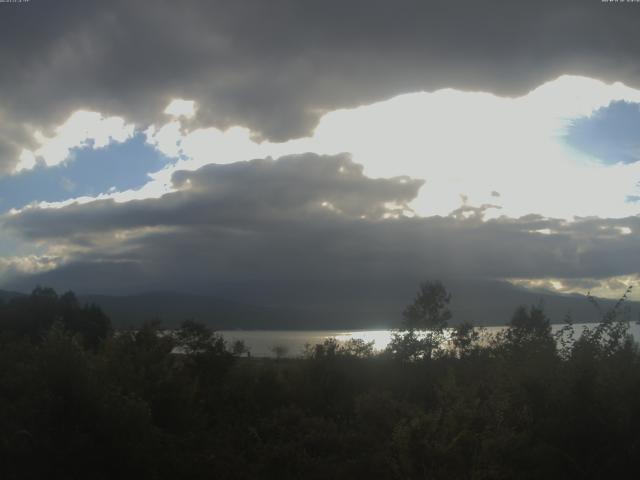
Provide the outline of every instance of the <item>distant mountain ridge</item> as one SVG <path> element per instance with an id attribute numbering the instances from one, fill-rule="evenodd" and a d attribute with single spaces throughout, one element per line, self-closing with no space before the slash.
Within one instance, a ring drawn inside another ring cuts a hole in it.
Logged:
<path id="1" fill-rule="evenodd" d="M 149 292 L 138 294 L 124 295 L 78 294 L 81 303 L 94 303 L 100 306 L 111 319 L 116 328 L 135 327 L 146 321 L 158 319 L 167 327 L 173 327 L 186 319 L 193 319 L 207 324 L 217 329 L 273 330 L 372 329 L 397 327 L 401 319 L 401 313 L 407 302 L 398 300 L 376 304 L 373 299 L 360 298 L 351 303 L 338 306 L 317 302 L 307 306 L 280 304 L 276 306 L 264 306 L 205 295 L 174 292 Z M 560 295 L 544 291 L 536 292 L 513 286 L 505 282 L 477 282 L 457 283 L 446 284 L 452 295 L 453 323 L 469 321 L 477 325 L 502 325 L 507 323 L 518 305 L 541 305 L 553 323 L 560 323 L 570 313 L 574 322 L 579 323 L 599 321 L 598 313 L 584 295 Z M 627 301 L 626 307 L 630 309 L 631 320 L 636 320 L 640 311 L 640 303 Z M 613 308 L 615 300 L 597 299 L 603 311 Z M 0 299 L 5 301 L 24 293 L 0 291 Z"/>
<path id="2" fill-rule="evenodd" d="M 254 306 L 208 296 L 173 292 L 149 292 L 138 294 L 122 296 L 110 295 L 79 295 L 79 301 L 98 304 L 112 319 L 114 325 L 122 327 L 138 325 L 145 321 L 157 319 L 167 326 L 175 326 L 185 319 L 193 319 L 207 324 L 219 329 L 231 329 L 235 328 L 252 329 L 268 329 L 270 324 L 280 328 L 295 327 L 288 324 L 287 319 L 282 312 L 272 308 Z"/>
<path id="3" fill-rule="evenodd" d="M 8 301 L 13 298 L 25 295 L 24 293 L 10 291 L 0 290 L 0 301 Z"/>

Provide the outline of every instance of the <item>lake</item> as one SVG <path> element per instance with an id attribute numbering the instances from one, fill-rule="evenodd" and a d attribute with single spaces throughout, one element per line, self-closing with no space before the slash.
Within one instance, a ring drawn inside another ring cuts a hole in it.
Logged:
<path id="1" fill-rule="evenodd" d="M 328 338 L 335 338 L 339 341 L 346 341 L 352 338 L 361 339 L 367 342 L 374 341 L 374 350 L 379 351 L 385 349 L 391 338 L 392 330 L 357 330 L 351 331 L 347 330 L 285 331 L 257 330 L 229 330 L 227 331 L 219 331 L 229 343 L 238 340 L 243 340 L 253 356 L 262 357 L 274 357 L 273 348 L 277 346 L 286 349 L 286 356 L 294 357 L 302 354 L 306 344 L 314 345 L 321 342 Z M 640 340 L 640 326 L 635 322 L 630 322 L 630 332 L 636 340 Z M 595 327 L 596 323 L 588 324 L 574 324 L 577 338 L 585 327 Z M 483 327 L 488 334 L 494 334 L 504 329 L 503 325 L 493 327 Z M 563 324 L 554 324 L 551 331 L 556 332 L 563 327 Z"/>

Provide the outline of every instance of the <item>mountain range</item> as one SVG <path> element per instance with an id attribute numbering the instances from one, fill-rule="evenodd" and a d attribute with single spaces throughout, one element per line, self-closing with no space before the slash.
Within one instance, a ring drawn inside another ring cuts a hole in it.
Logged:
<path id="1" fill-rule="evenodd" d="M 314 302 L 308 305 L 283 302 L 275 305 L 260 305 L 208 295 L 174 292 L 148 292 L 126 295 L 78 294 L 81 303 L 95 303 L 103 309 L 117 328 L 138 326 L 145 321 L 156 319 L 169 328 L 175 326 L 185 319 L 193 319 L 207 324 L 216 329 L 274 330 L 285 329 L 297 330 L 394 328 L 400 325 L 402 308 L 409 302 L 398 299 L 381 302 L 363 299 L 338 305 Z M 601 314 L 584 295 L 561 295 L 545 291 L 531 291 L 503 282 L 462 282 L 449 285 L 452 296 L 451 308 L 454 322 L 469 321 L 477 325 L 502 325 L 507 323 L 518 305 L 541 305 L 553 323 L 561 323 L 569 313 L 575 323 L 597 322 Z M 640 311 L 640 303 L 628 302 L 624 305 L 632 321 L 637 319 Z M 597 299 L 601 311 L 606 311 L 615 305 L 615 300 Z M 23 293 L 0 290 L 0 299 L 6 301 Z"/>

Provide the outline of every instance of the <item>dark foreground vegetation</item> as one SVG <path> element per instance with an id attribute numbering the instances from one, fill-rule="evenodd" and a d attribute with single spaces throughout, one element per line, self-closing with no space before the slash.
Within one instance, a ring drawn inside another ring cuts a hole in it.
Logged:
<path id="1" fill-rule="evenodd" d="M 224 340 L 200 324 L 186 321 L 174 335 L 165 334 L 152 322 L 135 331 L 111 332 L 108 320 L 96 306 L 80 306 L 72 293 L 59 296 L 49 289 L 36 289 L 32 295 L 0 305 L 0 479 L 58 478 L 81 479 L 123 478 L 178 479 L 397 479 L 628 478 L 636 475 L 640 453 L 640 355 L 619 308 L 603 313 L 601 324 L 577 338 L 570 323 L 554 338 L 542 308 L 518 308 L 505 332 L 488 338 L 466 324 L 447 331 L 449 296 L 439 283 L 423 284 L 414 303 L 405 310 L 405 323 L 387 351 L 375 355 L 370 344 L 354 341 L 341 345 L 332 340 L 310 347 L 301 359 L 250 359 L 243 344 L 227 345 Z"/>

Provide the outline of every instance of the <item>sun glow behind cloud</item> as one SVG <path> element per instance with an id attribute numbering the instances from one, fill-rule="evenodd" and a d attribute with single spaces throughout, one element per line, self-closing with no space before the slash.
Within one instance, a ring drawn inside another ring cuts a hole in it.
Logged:
<path id="1" fill-rule="evenodd" d="M 462 221 L 479 221 L 502 216 L 514 218 L 532 214 L 572 221 L 575 217 L 621 218 L 638 214 L 639 206 L 628 199 L 639 194 L 640 162 L 607 162 L 572 146 L 566 140 L 567 131 L 577 119 L 587 119 L 600 109 L 619 101 L 640 104 L 640 92 L 618 83 L 612 85 L 586 78 L 565 76 L 541 86 L 523 97 L 506 98 L 480 92 L 463 92 L 450 89 L 407 94 L 358 108 L 337 110 L 323 116 L 312 136 L 279 143 L 255 141 L 249 128 L 235 127 L 223 131 L 214 127 L 193 129 L 183 119 L 196 112 L 195 102 L 171 103 L 166 109 L 173 119 L 162 125 L 152 125 L 145 132 L 147 144 L 175 160 L 158 171 L 149 173 L 150 181 L 136 190 L 108 191 L 95 195 L 33 205 L 27 208 L 57 208 L 76 203 L 88 203 L 102 199 L 112 199 L 118 202 L 156 198 L 174 190 L 172 175 L 179 170 L 193 171 L 207 164 L 228 164 L 252 159 L 310 152 L 330 155 L 348 151 L 369 177 L 390 177 L 405 176 L 427 180 L 415 200 L 409 205 L 417 216 L 449 215 Z M 96 113 L 77 112 L 48 139 L 42 138 L 42 148 L 33 153 L 52 165 L 66 161 L 74 145 L 90 144 L 98 148 L 110 142 L 126 140 L 134 130 L 121 119 L 105 118 Z M 584 287 L 559 278 L 545 283 L 545 288 L 568 293 Z M 637 233 L 624 226 L 612 230 L 611 235 L 622 237 Z M 544 228 L 531 233 L 552 237 L 556 232 Z M 592 285 L 605 293 L 620 285 L 617 279 L 611 287 Z M 333 206 L 328 202 L 323 208 L 331 211 Z"/>
<path id="2" fill-rule="evenodd" d="M 639 193 L 640 162 L 608 164 L 570 146 L 564 138 L 573 120 L 587 118 L 599 109 L 617 101 L 640 103 L 640 92 L 619 83 L 609 84 L 582 77 L 563 76 L 519 98 L 506 98 L 480 92 L 463 92 L 450 89 L 409 94 L 357 108 L 337 110 L 323 116 L 312 136 L 279 143 L 254 141 L 248 128 L 235 127 L 222 131 L 214 127 L 189 130 L 181 123 L 181 118 L 195 115 L 197 105 L 193 101 L 173 100 L 165 111 L 174 118 L 162 126 L 150 126 L 146 132 L 148 142 L 167 156 L 179 159 L 176 163 L 150 175 L 150 184 L 134 191 L 103 192 L 95 198 L 113 198 L 118 201 L 160 196 L 171 190 L 171 175 L 177 170 L 193 170 L 210 163 L 226 164 L 261 157 L 273 157 L 306 152 L 323 154 L 350 153 L 355 161 L 363 165 L 367 175 L 374 177 L 408 176 L 427 180 L 411 207 L 421 216 L 448 215 L 462 205 L 479 206 L 489 204 L 501 207 L 484 212 L 487 218 L 503 215 L 515 217 L 533 213 L 551 217 L 570 219 L 576 216 L 622 217 L 638 213 L 638 206 L 627 199 Z M 90 144 L 97 149 L 113 141 L 121 142 L 132 136 L 133 128 L 118 117 L 103 118 L 99 113 L 77 112 L 50 137 L 38 136 L 42 146 L 34 152 L 27 152 L 21 168 L 26 168 L 40 156 L 49 166 L 65 161 L 74 146 Z M 91 196 L 41 206 L 53 207 L 66 205 L 74 201 L 91 202 Z"/>
<path id="3" fill-rule="evenodd" d="M 608 165 L 572 147 L 564 139 L 568 128 L 575 119 L 588 117 L 598 110 L 616 101 L 640 103 L 640 92 L 618 83 L 608 84 L 587 78 L 564 76 L 518 98 L 506 98 L 479 92 L 463 92 L 450 89 L 407 94 L 370 105 L 326 113 L 312 136 L 281 143 L 255 142 L 249 129 L 236 127 L 223 131 L 216 128 L 203 128 L 189 131 L 177 120 L 147 130 L 148 141 L 167 155 L 181 158 L 175 165 L 153 175 L 155 184 L 170 185 L 171 174 L 179 169 L 193 170 L 210 163 L 230 163 L 260 157 L 273 157 L 309 151 L 322 154 L 351 153 L 354 160 L 364 166 L 366 174 L 373 177 L 390 177 L 402 175 L 425 179 L 427 183 L 412 206 L 419 215 L 447 215 L 464 204 L 477 206 L 492 204 L 502 207 L 487 212 L 487 217 L 504 215 L 516 217 L 532 213 L 568 219 L 578 216 L 620 217 L 636 214 L 639 208 L 627 199 L 638 192 L 637 182 L 640 177 L 640 162 Z M 148 186 L 147 190 L 162 194 L 166 189 Z"/>

